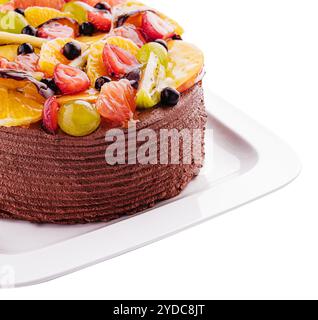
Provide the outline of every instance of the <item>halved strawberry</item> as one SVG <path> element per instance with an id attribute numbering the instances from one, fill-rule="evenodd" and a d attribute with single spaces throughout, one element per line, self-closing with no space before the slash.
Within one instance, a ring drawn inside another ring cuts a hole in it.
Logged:
<path id="1" fill-rule="evenodd" d="M 77 68 L 62 64 L 58 64 L 55 68 L 54 75 L 54 80 L 57 86 L 63 94 L 74 94 L 82 92 L 86 90 L 90 87 L 90 81 L 86 73 Z"/>
<path id="2" fill-rule="evenodd" d="M 55 134 L 57 132 L 58 128 L 58 112 L 60 107 L 55 96 L 54 96 L 47 99 L 44 105 L 42 119 L 43 117 L 42 124 L 43 128 L 49 133 L 51 134 Z"/>
<path id="3" fill-rule="evenodd" d="M 102 87 L 101 92 L 97 100 L 96 105 L 98 111 L 102 117 L 109 121 L 114 125 L 125 125 L 129 120 L 133 119 L 133 116 L 136 109 L 135 96 L 136 92 L 127 79 L 123 79 L 119 81 L 115 81 L 107 83 Z"/>
<path id="4" fill-rule="evenodd" d="M 169 23 L 160 18 L 158 15 L 150 11 L 143 13 L 142 24 L 142 30 L 143 32 L 146 36 L 149 41 L 153 41 L 159 39 L 167 39 L 172 37 L 175 33 L 175 28 Z"/>
<path id="5" fill-rule="evenodd" d="M 29 7 L 37 6 L 42 7 L 48 7 L 60 10 L 62 9 L 65 2 L 64 0 L 13 0 L 14 6 L 16 8 L 21 8 L 25 9 Z"/>
<path id="6" fill-rule="evenodd" d="M 46 22 L 40 26 L 38 27 L 37 36 L 41 38 L 51 39 L 50 40 L 58 38 L 74 38 L 78 36 L 79 34 L 79 25 L 77 21 L 73 19 L 67 18 L 56 18 Z"/>
<path id="7" fill-rule="evenodd" d="M 108 75 L 116 79 L 120 79 L 125 75 L 135 69 L 139 67 L 140 65 L 136 58 L 132 54 L 125 50 L 114 45 L 106 43 L 103 52 L 103 61 L 108 73 Z"/>
<path id="8" fill-rule="evenodd" d="M 93 24 L 96 29 L 97 30 L 102 32 L 106 32 L 106 33 L 110 31 L 112 26 L 112 16 L 110 12 L 108 11 L 98 10 L 88 11 L 88 21 Z"/>
<path id="9" fill-rule="evenodd" d="M 133 25 L 129 24 L 126 24 L 122 26 L 114 29 L 113 28 L 112 34 L 123 37 L 123 38 L 127 38 L 131 40 L 140 47 L 142 47 L 146 42 L 145 38 L 144 37 L 141 32 L 141 30 Z"/>

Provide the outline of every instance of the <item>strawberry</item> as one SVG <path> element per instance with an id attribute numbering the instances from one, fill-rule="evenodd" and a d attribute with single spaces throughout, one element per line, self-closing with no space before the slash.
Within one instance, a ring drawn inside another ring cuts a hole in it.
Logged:
<path id="1" fill-rule="evenodd" d="M 88 12 L 88 21 L 93 24 L 96 30 L 103 32 L 108 32 L 111 30 L 112 24 L 112 16 L 110 12 L 108 11 L 97 10 L 93 10 Z"/>
<path id="2" fill-rule="evenodd" d="M 115 125 L 125 125 L 128 121 L 132 119 L 136 108 L 135 96 L 136 92 L 127 79 L 121 79 L 123 80 L 110 82 L 103 85 L 101 92 L 97 100 L 96 105 L 97 109 L 101 116 Z"/>
<path id="3" fill-rule="evenodd" d="M 112 34 L 116 35 L 114 36 L 119 36 L 132 40 L 137 46 L 141 47 L 147 42 L 141 32 L 141 30 L 133 25 L 129 24 L 126 24 L 122 26 L 114 29 L 113 28 Z"/>
<path id="4" fill-rule="evenodd" d="M 55 96 L 54 96 L 47 99 L 44 105 L 42 118 L 43 120 L 42 125 L 45 130 L 49 133 L 51 134 L 55 134 L 57 132 L 58 128 L 58 112 L 60 107 Z"/>
<path id="5" fill-rule="evenodd" d="M 54 80 L 57 86 L 62 93 L 63 94 L 74 94 L 82 92 L 86 90 L 90 87 L 90 81 L 86 73 L 77 68 L 62 64 L 58 64 L 55 68 L 54 73 Z"/>
<path id="6" fill-rule="evenodd" d="M 167 39 L 172 37 L 175 33 L 175 28 L 167 22 L 162 19 L 156 14 L 152 12 L 149 11 L 145 13 L 144 14 L 142 18 L 142 30 L 146 37 L 149 41 L 154 41 L 158 39 Z"/>
<path id="7" fill-rule="evenodd" d="M 62 9 L 65 3 L 65 1 L 63 0 L 13 0 L 14 7 L 16 8 L 20 8 L 25 9 L 29 7 L 39 6 L 40 7 L 48 7 L 60 10 Z"/>
<path id="8" fill-rule="evenodd" d="M 133 70 L 138 68 L 140 65 L 136 58 L 132 54 L 125 50 L 114 45 L 106 44 L 103 51 L 103 61 L 109 75 L 114 78 L 119 79 Z"/>

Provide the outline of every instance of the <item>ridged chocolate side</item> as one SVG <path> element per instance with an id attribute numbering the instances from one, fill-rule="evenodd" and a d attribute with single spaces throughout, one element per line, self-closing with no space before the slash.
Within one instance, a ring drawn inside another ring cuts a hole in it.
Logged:
<path id="1" fill-rule="evenodd" d="M 121 165 L 109 166 L 105 160 L 105 153 L 107 146 L 105 139 L 106 127 L 101 127 L 94 133 L 89 136 L 81 138 L 76 138 L 60 133 L 54 137 L 45 133 L 36 126 L 28 129 L 20 128 L 0 128 L 0 217 L 5 218 L 26 220 L 31 222 L 72 224 L 102 221 L 109 221 L 120 217 L 133 214 L 154 206 L 157 202 L 177 196 L 199 172 L 202 164 L 159 165 Z M 152 129 L 157 132 L 161 129 L 200 129 L 204 132 L 206 117 L 202 87 L 200 83 L 182 95 L 177 107 L 169 108 L 160 107 L 140 113 L 137 131 L 147 128 Z"/>

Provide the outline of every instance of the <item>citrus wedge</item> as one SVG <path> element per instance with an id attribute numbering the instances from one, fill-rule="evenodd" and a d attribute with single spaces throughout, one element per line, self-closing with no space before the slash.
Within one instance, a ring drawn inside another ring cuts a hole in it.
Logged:
<path id="1" fill-rule="evenodd" d="M 191 44 L 181 41 L 176 40 L 176 41 L 168 41 L 169 53 L 169 70 L 168 74 L 173 80 L 173 86 L 180 92 L 185 91 L 195 84 L 197 78 L 201 72 L 204 66 L 204 56 L 201 50 L 195 46 Z"/>
<path id="2" fill-rule="evenodd" d="M 36 6 L 32 7 L 28 7 L 25 11 L 25 16 L 27 20 L 32 26 L 37 27 L 42 24 L 52 19 L 64 17 L 68 17 L 70 18 L 74 17 L 70 13 L 66 12 L 62 12 L 58 10 L 52 8 L 44 7 L 39 7 Z"/>
<path id="3" fill-rule="evenodd" d="M 1 102 L 0 115 L 0 126 L 10 127 L 15 126 L 27 126 L 40 120 L 41 120 L 44 100 L 38 93 L 35 87 L 30 83 L 26 81 L 18 81 L 10 79 L 0 79 L 0 98 Z"/>
<path id="4" fill-rule="evenodd" d="M 137 56 L 139 52 L 139 48 L 132 40 L 118 36 L 111 36 L 106 39 L 106 43 L 117 46 L 118 47 L 127 51 L 133 55 L 133 56 L 137 57 Z"/>

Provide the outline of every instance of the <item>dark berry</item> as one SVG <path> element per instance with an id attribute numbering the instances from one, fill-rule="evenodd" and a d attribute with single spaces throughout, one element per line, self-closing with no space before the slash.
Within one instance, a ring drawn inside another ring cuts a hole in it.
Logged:
<path id="1" fill-rule="evenodd" d="M 161 101 L 162 105 L 170 106 L 174 106 L 178 104 L 180 98 L 180 94 L 177 90 L 168 87 L 163 90 L 161 94 Z"/>
<path id="2" fill-rule="evenodd" d="M 18 55 L 22 55 L 34 53 L 34 49 L 32 45 L 28 43 L 25 43 L 21 44 L 18 48 Z"/>
<path id="3" fill-rule="evenodd" d="M 82 52 L 81 47 L 80 45 L 74 42 L 68 42 L 70 43 L 66 43 L 62 50 L 63 55 L 69 60 L 73 60 L 77 58 L 81 55 Z"/>
<path id="4" fill-rule="evenodd" d="M 21 33 L 24 34 L 32 36 L 36 36 L 37 32 L 37 29 L 29 25 L 23 28 Z"/>
<path id="5" fill-rule="evenodd" d="M 172 38 L 172 40 L 182 40 L 182 37 L 179 35 L 175 34 Z"/>
<path id="6" fill-rule="evenodd" d="M 95 86 L 96 90 L 100 91 L 101 89 L 105 83 L 108 83 L 112 81 L 109 77 L 103 76 L 99 78 L 95 81 Z"/>
<path id="7" fill-rule="evenodd" d="M 25 10 L 21 8 L 16 8 L 14 11 L 24 16 L 24 14 Z"/>
<path id="8" fill-rule="evenodd" d="M 83 35 L 87 36 L 91 36 L 95 31 L 94 25 L 92 23 L 88 22 L 84 22 L 84 23 L 80 25 L 80 33 Z"/>
<path id="9" fill-rule="evenodd" d="M 95 6 L 96 9 L 100 10 L 111 11 L 111 7 L 106 3 L 97 3 Z"/>
<path id="10" fill-rule="evenodd" d="M 139 85 L 139 82 L 141 78 L 141 70 L 139 69 L 135 69 L 127 74 L 126 74 L 125 78 L 129 80 L 132 86 L 136 89 L 138 89 Z"/>
<path id="11" fill-rule="evenodd" d="M 49 89 L 50 88 L 53 92 L 54 91 L 55 94 L 60 94 L 60 91 L 57 86 L 54 80 L 55 79 L 51 79 L 45 78 L 41 80 L 41 82 L 47 85 Z"/>
<path id="12" fill-rule="evenodd" d="M 166 48 L 167 52 L 168 50 L 168 46 L 166 41 L 162 39 L 159 39 L 155 40 L 155 42 L 161 45 Z"/>

